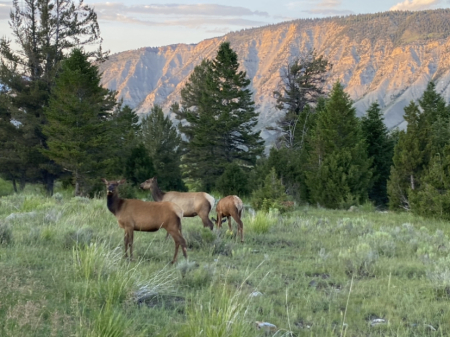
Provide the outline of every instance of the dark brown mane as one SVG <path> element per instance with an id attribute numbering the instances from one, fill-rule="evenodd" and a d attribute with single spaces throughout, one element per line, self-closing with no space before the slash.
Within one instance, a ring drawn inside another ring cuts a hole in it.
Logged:
<path id="1" fill-rule="evenodd" d="M 123 204 L 123 202 L 124 200 L 119 197 L 117 193 L 118 192 L 113 193 L 108 193 L 107 198 L 107 206 L 110 212 L 111 211 L 115 216 L 117 212 L 119 212 Z"/>
<path id="2" fill-rule="evenodd" d="M 155 180 L 153 186 L 151 189 L 151 191 L 152 197 L 154 201 L 162 201 L 164 197 L 165 193 L 161 191 L 161 190 L 158 185 L 156 179 Z"/>

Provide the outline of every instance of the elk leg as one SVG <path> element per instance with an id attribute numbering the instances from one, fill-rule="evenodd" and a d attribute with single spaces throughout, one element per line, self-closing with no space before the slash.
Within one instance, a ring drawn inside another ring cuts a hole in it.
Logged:
<path id="1" fill-rule="evenodd" d="M 203 216 L 199 215 L 202 220 L 204 227 L 209 227 L 212 231 L 214 227 L 214 225 L 208 217 L 207 215 L 205 216 Z"/>
<path id="2" fill-rule="evenodd" d="M 222 227 L 222 214 L 217 214 L 217 225 L 219 229 Z"/>
<path id="3" fill-rule="evenodd" d="M 176 261 L 179 248 L 180 244 L 181 245 L 184 257 L 187 259 L 186 244 L 186 242 L 184 238 L 178 230 L 179 229 L 172 229 L 170 230 L 166 229 L 167 231 L 172 237 L 175 243 L 175 251 L 173 259 L 171 263 L 174 264 Z"/>
<path id="4" fill-rule="evenodd" d="M 231 217 L 229 216 L 227 216 L 228 224 L 230 233 L 231 232 L 233 231 L 232 228 L 231 221 Z"/>
<path id="5" fill-rule="evenodd" d="M 129 242 L 130 258 L 130 262 L 133 258 L 133 248 L 134 234 L 134 230 L 132 230 L 134 229 L 130 230 L 129 235 Z"/>
<path id="6" fill-rule="evenodd" d="M 128 250 L 128 233 L 126 229 L 124 232 L 124 258 L 127 258 L 128 256 L 127 252 Z"/>
<path id="7" fill-rule="evenodd" d="M 238 231 L 240 235 L 241 241 L 242 242 L 244 242 L 243 235 L 243 224 L 240 218 L 240 216 L 232 215 L 233 219 L 237 222 L 238 226 Z"/>

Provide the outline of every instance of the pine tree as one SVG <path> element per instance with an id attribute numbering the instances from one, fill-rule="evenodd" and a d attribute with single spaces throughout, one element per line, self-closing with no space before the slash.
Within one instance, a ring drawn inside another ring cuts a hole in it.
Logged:
<path id="1" fill-rule="evenodd" d="M 450 151 L 450 147 L 446 147 L 446 151 L 447 155 L 436 155 L 432 158 L 428 168 L 423 172 L 421 188 L 413 193 L 408 194 L 411 207 L 414 213 L 423 216 L 450 220 Z"/>
<path id="2" fill-rule="evenodd" d="M 88 61 L 88 55 L 76 48 L 67 60 L 62 63 L 62 69 L 51 94 L 49 105 L 45 110 L 48 122 L 43 129 L 44 134 L 47 138 L 48 150 L 42 150 L 46 155 L 72 174 L 75 187 L 75 195 L 81 195 L 89 192 L 92 183 L 91 179 L 98 178 L 112 161 L 110 154 L 111 139 L 115 136 L 111 131 L 110 113 L 116 108 L 115 93 L 102 87 L 100 83 L 101 78 L 97 67 Z"/>
<path id="3" fill-rule="evenodd" d="M 370 166 L 371 162 L 367 157 L 367 147 L 361 129 L 360 123 L 355 114 L 355 110 L 352 106 L 352 102 L 340 83 L 336 83 L 333 87 L 330 97 L 325 106 L 324 110 L 317 115 L 317 122 L 310 141 L 311 150 L 309 154 L 307 178 L 307 182 L 311 195 L 311 201 L 330 208 L 346 207 L 356 203 L 365 202 L 371 176 Z"/>
<path id="4" fill-rule="evenodd" d="M 429 171 L 429 166 L 432 158 L 436 155 L 442 156 L 443 150 L 448 143 L 448 132 L 447 128 L 449 121 L 450 112 L 443 99 L 436 91 L 433 82 L 430 82 L 421 98 L 418 105 L 412 102 L 405 108 L 404 120 L 408 123 L 406 131 L 401 131 L 399 135 L 399 139 L 394 151 L 393 164 L 390 177 L 388 184 L 389 204 L 391 209 L 411 209 L 409 198 L 414 194 L 420 192 L 424 172 Z"/>
<path id="5" fill-rule="evenodd" d="M 388 183 L 389 207 L 392 209 L 409 209 L 408 194 L 409 189 L 414 190 L 418 183 L 418 176 L 422 169 L 422 165 L 424 160 L 424 149 L 419 137 L 420 129 L 419 119 L 420 111 L 418 106 L 412 101 L 405 109 L 404 119 L 408 123 L 406 132 L 402 130 L 399 134 L 398 142 L 394 149 L 393 164 Z"/>
<path id="6" fill-rule="evenodd" d="M 121 101 L 110 116 L 111 123 L 110 124 L 111 131 L 114 135 L 111 140 L 110 147 L 110 152 L 112 152 L 112 157 L 113 163 L 109 165 L 107 175 L 110 176 L 123 176 L 125 173 L 125 166 L 131 152 L 139 146 L 140 140 L 141 126 L 139 122 L 139 118 L 134 110 L 133 110 L 127 105 L 123 106 Z"/>
<path id="7" fill-rule="evenodd" d="M 149 155 L 152 159 L 159 186 L 163 190 L 168 191 L 172 190 L 181 191 L 185 191 L 186 187 L 182 179 L 181 168 L 181 138 L 172 122 L 168 116 L 165 117 L 163 111 L 160 106 L 155 105 L 149 114 L 143 118 L 141 126 L 142 130 L 141 141 L 144 145 Z M 143 181 L 154 176 L 147 176 Z"/>
<path id="8" fill-rule="evenodd" d="M 244 166 L 254 166 L 257 156 L 261 155 L 263 150 L 263 142 L 259 135 L 253 128 L 258 124 L 251 92 L 248 88 L 250 81 L 246 77 L 246 73 L 238 70 L 239 66 L 237 55 L 230 47 L 229 42 L 225 42 L 220 45 L 216 58 L 212 61 L 204 61 L 194 69 L 185 88 L 181 91 L 182 101 L 182 108 L 173 110 L 181 121 L 178 127 L 188 140 L 184 143 L 186 151 L 183 157 L 183 163 L 187 169 L 186 174 L 191 178 L 201 181 L 204 189 L 208 191 L 214 188 L 216 179 L 222 175 L 227 165 L 236 160 Z"/>
<path id="9" fill-rule="evenodd" d="M 388 201 L 387 190 L 387 183 L 390 173 L 390 168 L 392 164 L 393 150 L 394 143 L 384 122 L 379 104 L 375 102 L 368 108 L 366 115 L 362 117 L 361 124 L 363 134 L 367 145 L 368 157 L 373 159 L 371 167 L 372 172 L 371 187 L 369 190 L 369 199 L 373 201 L 378 205 L 386 205 Z"/>
<path id="10" fill-rule="evenodd" d="M 314 112 L 312 107 L 316 105 L 319 99 L 325 95 L 324 87 L 327 77 L 327 73 L 331 70 L 332 66 L 323 56 L 319 56 L 313 49 L 308 54 L 289 63 L 282 71 L 280 89 L 273 92 L 277 103 L 276 108 L 280 110 L 284 110 L 286 114 L 278 124 L 280 130 L 282 134 L 280 138 L 282 139 L 285 146 L 289 148 L 297 147 L 301 149 L 303 146 L 310 127 L 309 119 Z"/>
<path id="11" fill-rule="evenodd" d="M 5 38 L 0 39 L 0 82 L 8 89 L 4 94 L 9 100 L 9 108 L 13 119 L 20 123 L 21 132 L 27 144 L 26 148 L 19 149 L 22 160 L 21 165 L 28 165 L 22 168 L 26 173 L 26 180 L 39 180 L 45 184 L 48 193 L 52 193 L 54 180 L 61 172 L 61 168 L 51 160 L 42 155 L 41 149 L 47 148 L 46 139 L 42 132 L 42 126 L 46 124 L 46 117 L 42 111 L 48 104 L 49 94 L 59 67 L 59 63 L 64 59 L 66 53 L 76 46 L 80 47 L 87 45 L 101 44 L 100 32 L 95 12 L 81 1 L 76 6 L 72 0 L 13 0 L 13 8 L 10 15 L 10 24 L 15 41 L 19 44 L 19 51 L 14 51 L 11 47 L 11 41 Z M 98 50 L 89 54 L 100 60 L 106 55 L 101 50 L 101 45 Z"/>
<path id="12" fill-rule="evenodd" d="M 135 187 L 156 174 L 153 163 L 152 159 L 149 155 L 147 150 L 143 144 L 140 144 L 132 150 L 126 161 L 125 166 L 125 178 Z"/>

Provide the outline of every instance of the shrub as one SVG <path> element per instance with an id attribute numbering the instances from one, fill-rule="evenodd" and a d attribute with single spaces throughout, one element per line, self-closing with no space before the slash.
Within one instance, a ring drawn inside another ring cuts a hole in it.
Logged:
<path id="1" fill-rule="evenodd" d="M 247 222 L 246 227 L 249 230 L 254 232 L 258 234 L 263 234 L 268 232 L 271 226 L 275 223 L 276 219 L 274 215 L 277 212 L 272 212 L 268 214 L 266 214 L 262 212 L 258 212 L 256 215 L 250 218 L 250 221 Z"/>
<path id="2" fill-rule="evenodd" d="M 3 196 L 5 196 L 13 193 L 14 192 L 13 187 L 11 183 L 11 182 L 4 180 L 0 178 L 0 197 Z"/>
<path id="3" fill-rule="evenodd" d="M 10 227 L 6 224 L 2 223 L 0 223 L 0 244 L 3 245 L 7 245 L 11 244 L 13 240 L 12 231 Z"/>
<path id="4" fill-rule="evenodd" d="M 270 172 L 266 177 L 262 186 L 258 189 L 253 192 L 251 202 L 253 208 L 267 212 L 271 209 L 278 209 L 282 213 L 286 211 L 291 208 L 291 204 L 286 204 L 287 198 L 285 188 L 280 179 L 277 179 L 275 170 L 273 167 Z"/>

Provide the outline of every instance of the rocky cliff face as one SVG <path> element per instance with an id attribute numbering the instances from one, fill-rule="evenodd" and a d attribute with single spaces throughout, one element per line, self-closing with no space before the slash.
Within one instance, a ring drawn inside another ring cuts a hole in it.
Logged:
<path id="1" fill-rule="evenodd" d="M 120 97 L 140 114 L 148 113 L 154 103 L 161 104 L 166 112 L 171 103 L 180 100 L 180 92 L 193 69 L 204 58 L 214 58 L 219 44 L 224 41 L 229 41 L 239 57 L 240 64 L 252 81 L 252 88 L 259 117 L 258 128 L 274 124 L 283 113 L 275 109 L 272 93 L 279 83 L 281 71 L 288 62 L 314 48 L 318 54 L 323 54 L 334 65 L 327 84 L 330 88 L 335 81 L 343 83 L 354 102 L 359 115 L 363 114 L 372 102 L 378 101 L 383 109 L 387 127 L 404 126 L 403 109 L 410 101 L 420 98 L 429 80 L 435 81 L 438 91 L 450 102 L 450 9 L 418 12 L 391 12 L 335 18 L 308 20 L 299 20 L 231 33 L 224 36 L 203 41 L 195 45 L 178 44 L 157 48 L 144 48 L 112 55 L 108 61 L 101 65 L 103 85 L 118 92 Z M 263 131 L 262 136 L 269 142 L 274 138 L 268 131 Z"/>

